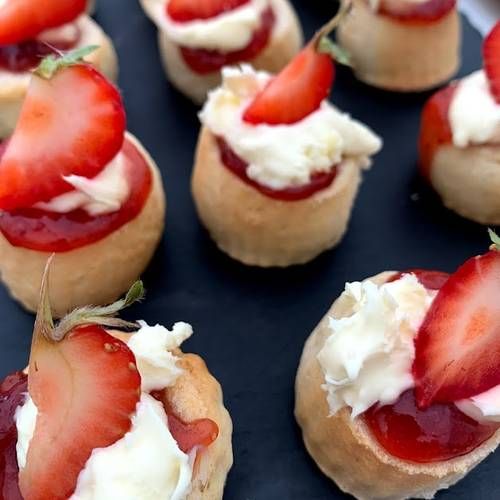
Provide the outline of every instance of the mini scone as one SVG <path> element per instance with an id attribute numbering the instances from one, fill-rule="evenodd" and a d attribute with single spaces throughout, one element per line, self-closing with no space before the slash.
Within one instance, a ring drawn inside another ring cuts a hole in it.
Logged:
<path id="1" fill-rule="evenodd" d="M 494 225 L 500 224 L 500 67 L 498 57 L 500 46 L 500 22 L 483 42 L 484 69 L 477 71 L 439 91 L 429 99 L 423 111 L 419 143 L 421 173 L 439 195 L 446 206 L 462 216 L 483 224 Z"/>
<path id="2" fill-rule="evenodd" d="M 163 232 L 165 211 L 165 196 L 159 171 L 153 160 L 134 137 L 125 131 L 126 122 L 122 99 L 117 89 L 93 67 L 79 59 L 87 50 L 69 53 L 58 59 L 49 55 L 34 73 L 15 132 L 2 146 L 0 161 L 0 274 L 12 296 L 29 310 L 36 310 L 39 284 L 48 255 L 55 253 L 51 299 L 56 317 L 60 316 L 77 306 L 89 303 L 103 303 L 115 300 L 140 276 L 151 258 Z"/>
<path id="3" fill-rule="evenodd" d="M 86 0 L 53 0 L 41 2 L 37 0 L 18 0 L 5 2 L 0 5 L 0 138 L 4 138 L 11 134 L 15 126 L 24 97 L 30 82 L 31 71 L 40 63 L 41 57 L 63 51 L 72 50 L 92 45 L 99 46 L 97 50 L 87 55 L 86 59 L 109 78 L 113 80 L 117 78 L 118 66 L 116 54 L 111 41 L 98 25 L 85 14 Z"/>
<path id="4" fill-rule="evenodd" d="M 449 487 L 462 478 L 498 446 L 500 439 L 500 337 L 500 314 L 496 303 L 500 289 L 500 247 L 496 246 L 486 254 L 470 259 L 451 275 L 434 271 L 385 272 L 362 282 L 349 283 L 306 342 L 297 375 L 295 415 L 301 428 L 306 448 L 321 470 L 344 491 L 359 499 L 369 500 L 396 500 L 410 498 L 432 498 L 438 490 Z"/>
<path id="5" fill-rule="evenodd" d="M 300 49 L 303 40 L 302 31 L 297 17 L 289 0 L 141 0 L 144 10 L 157 26 L 159 47 L 164 67 L 168 77 L 174 86 L 197 104 L 203 103 L 209 90 L 218 86 L 221 81 L 220 71 L 223 66 L 246 62 L 252 64 L 255 68 L 273 72 L 279 72 Z"/>
<path id="6" fill-rule="evenodd" d="M 337 32 L 337 40 L 349 52 L 356 77 L 364 82 L 387 90 L 405 92 L 421 91 L 435 87 L 451 78 L 458 70 L 460 63 L 461 26 L 456 4 L 456 0 L 352 0 L 353 6 L 352 13 L 342 21 Z"/>
<path id="7" fill-rule="evenodd" d="M 179 345 L 193 333 L 190 324 L 179 322 L 170 331 L 161 325 L 149 326 L 144 322 L 129 324 L 113 316 L 140 296 L 142 285 L 138 281 L 124 299 L 107 307 L 86 307 L 73 311 L 56 325 L 52 321 L 46 286 L 42 288 L 41 303 L 35 325 L 28 369 L 9 375 L 0 385 L 0 427 L 2 431 L 0 444 L 2 488 L 6 500 L 68 499 L 73 500 L 108 500 L 112 498 L 123 500 L 221 500 L 227 474 L 232 464 L 232 422 L 223 402 L 220 385 L 211 375 L 202 359 L 196 355 L 182 353 Z M 134 334 L 117 331 L 116 327 L 135 328 Z"/>
<path id="8" fill-rule="evenodd" d="M 223 69 L 223 86 L 211 92 L 200 116 L 203 125 L 198 142 L 192 179 L 192 190 L 199 217 L 220 249 L 245 264 L 263 266 L 285 266 L 304 263 L 337 244 L 345 232 L 361 178 L 361 171 L 370 165 L 370 156 L 381 148 L 381 140 L 367 128 L 340 111 L 328 102 L 327 97 L 334 80 L 335 67 L 330 55 L 319 51 L 330 46 L 321 31 L 275 78 L 264 72 L 256 72 L 249 66 Z"/>

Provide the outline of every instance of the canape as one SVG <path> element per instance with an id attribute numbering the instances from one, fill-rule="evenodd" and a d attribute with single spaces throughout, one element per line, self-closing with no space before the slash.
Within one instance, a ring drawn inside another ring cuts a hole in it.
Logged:
<path id="1" fill-rule="evenodd" d="M 483 224 L 496 225 L 500 224 L 500 67 L 498 55 L 500 48 L 500 23 L 497 24 L 485 40 L 483 47 L 484 69 L 477 71 L 439 91 L 429 99 L 423 111 L 419 143 L 421 172 L 440 196 L 445 205 L 462 216 Z"/>
<path id="2" fill-rule="evenodd" d="M 435 87 L 449 80 L 458 70 L 460 63 L 460 48 L 461 34 L 460 17 L 457 10 L 456 0 L 353 0 L 353 12 L 342 21 L 337 32 L 338 41 L 350 54 L 356 76 L 365 83 L 388 90 L 406 92 L 421 91 Z"/>
<path id="3" fill-rule="evenodd" d="M 13 135 L 2 144 L 0 163 L 0 274 L 11 294 L 29 310 L 36 310 L 39 282 L 48 256 L 55 253 L 51 298 L 55 315 L 59 316 L 81 304 L 110 302 L 126 291 L 146 267 L 160 239 L 164 227 L 165 198 L 160 174 L 153 160 L 134 137 L 126 131 L 125 113 L 119 91 L 93 67 L 79 58 L 89 50 L 82 50 L 57 58 L 48 56 L 34 73 Z"/>
<path id="4" fill-rule="evenodd" d="M 93 45 L 99 46 L 97 50 L 87 55 L 86 60 L 95 66 L 109 78 L 115 80 L 117 76 L 118 67 L 116 54 L 111 41 L 97 24 L 85 14 L 86 0 L 52 0 L 44 2 L 37 0 L 22 0 L 13 2 L 3 2 L 0 6 L 0 138 L 4 138 L 11 134 L 15 126 L 25 94 L 31 78 L 31 71 L 37 67 L 43 56 Z"/>
<path id="5" fill-rule="evenodd" d="M 218 246 L 232 257 L 246 264 L 262 266 L 284 266 L 305 263 L 338 243 L 346 229 L 363 170 L 370 165 L 370 156 L 381 148 L 381 140 L 365 126 L 341 112 L 326 100 L 335 76 L 335 67 L 330 54 L 323 52 L 332 48 L 321 30 L 281 73 L 274 77 L 246 66 L 239 68 L 228 68 L 223 71 L 223 85 L 211 93 L 200 115 L 203 124 L 197 147 L 192 182 L 192 190 L 199 217 Z"/>
<path id="6" fill-rule="evenodd" d="M 212 0 L 208 2 L 201 0 L 141 0 L 144 9 L 157 26 L 160 52 L 166 73 L 173 85 L 196 103 L 201 104 L 205 99 L 209 90 L 218 86 L 221 82 L 221 70 L 223 66 L 246 62 L 252 64 L 255 68 L 272 72 L 279 72 L 298 51 L 302 44 L 302 33 L 297 16 L 288 0 Z"/>
<path id="7" fill-rule="evenodd" d="M 0 385 L 1 466 L 2 490 L 9 500 L 61 499 L 130 500 L 150 498 L 177 500 L 221 500 L 227 473 L 232 464 L 231 419 L 223 404 L 221 388 L 199 356 L 182 353 L 179 345 L 193 333 L 188 323 L 176 323 L 170 331 L 159 325 L 129 324 L 113 316 L 140 296 L 142 284 L 136 283 L 125 299 L 106 307 L 87 307 L 75 310 L 55 325 L 50 315 L 46 278 L 35 325 L 28 369 L 8 376 Z M 136 329 L 134 333 L 116 331 L 120 327 Z"/>
<path id="8" fill-rule="evenodd" d="M 500 291 L 500 247 L 495 245 L 488 253 L 468 260 L 453 274 L 431 271 L 385 272 L 362 282 L 349 283 L 306 342 L 297 375 L 295 412 L 307 449 L 321 470 L 343 490 L 359 499 L 393 500 L 411 498 L 432 498 L 437 491 L 453 485 L 496 448 L 500 440 L 500 384 L 498 332 L 500 317 L 495 299 Z"/>

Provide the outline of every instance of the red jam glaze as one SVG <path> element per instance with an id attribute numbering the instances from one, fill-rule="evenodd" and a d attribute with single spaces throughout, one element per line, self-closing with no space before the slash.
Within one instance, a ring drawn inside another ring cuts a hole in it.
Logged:
<path id="1" fill-rule="evenodd" d="M 430 174 L 435 153 L 440 146 L 452 143 L 452 131 L 448 116 L 451 103 L 457 87 L 456 82 L 435 93 L 427 102 L 423 110 L 422 114 L 419 143 L 420 170 L 423 177 L 430 181 Z"/>
<path id="2" fill-rule="evenodd" d="M 450 11 L 456 7 L 456 0 L 427 0 L 426 2 L 418 3 L 402 0 L 381 0 L 379 11 L 380 14 L 386 16 L 403 23 L 411 24 L 424 25 L 438 21 L 448 14 Z"/>
<path id="3" fill-rule="evenodd" d="M 392 455 L 401 459 L 421 463 L 427 463 L 451 459 L 464 455 L 472 451 L 492 436 L 500 425 L 483 425 L 464 414 L 453 404 L 432 404 L 427 410 L 418 410 L 413 390 L 408 390 L 402 394 L 394 404 L 380 407 L 374 406 L 364 414 L 364 420 L 379 443 Z"/>
<path id="4" fill-rule="evenodd" d="M 7 500 L 23 500 L 18 485 L 18 469 L 16 451 L 17 435 L 17 431 L 14 418 L 16 408 L 24 402 L 24 395 L 27 391 L 27 375 L 21 372 L 17 372 L 5 378 L 5 379 L 0 385 L 0 498 Z"/>
<path id="5" fill-rule="evenodd" d="M 276 20 L 274 12 L 270 6 L 262 14 L 260 27 L 255 31 L 251 40 L 247 46 L 239 50 L 225 53 L 214 50 L 195 49 L 186 47 L 180 47 L 181 53 L 185 62 L 193 72 L 200 74 L 206 74 L 220 70 L 224 65 L 232 65 L 240 62 L 249 61 L 255 58 L 267 45 Z"/>
<path id="6" fill-rule="evenodd" d="M 463 413 L 453 404 L 435 403 L 423 411 L 417 407 L 413 388 L 403 393 L 394 404 L 382 406 L 375 405 L 365 412 L 363 417 L 366 424 L 381 446 L 390 454 L 401 459 L 419 463 L 428 463 L 451 459 L 469 453 L 492 436 L 499 427 L 499 424 L 482 424 L 472 419 Z M 449 273 L 416 269 L 394 274 L 387 282 L 397 281 L 403 274 L 414 273 L 422 284 L 430 290 L 439 290 L 449 278 Z"/>
<path id="7" fill-rule="evenodd" d="M 149 166 L 141 153 L 130 141 L 125 140 L 122 150 L 127 159 L 128 179 L 131 190 L 129 198 L 118 211 L 93 217 L 87 214 L 84 210 L 80 209 L 64 214 L 54 213 L 32 208 L 20 209 L 10 212 L 4 212 L 0 214 L 0 230 L 5 237 L 12 245 L 39 251 L 50 252 L 66 252 L 95 242 L 103 238 L 135 218 L 141 211 L 149 195 L 152 185 L 152 176 Z"/>
<path id="8" fill-rule="evenodd" d="M 69 50 L 75 47 L 79 40 L 81 35 L 79 28 L 75 27 L 75 37 L 71 40 L 59 40 L 55 39 L 39 40 L 30 40 L 22 42 L 18 44 L 0 46 L 0 69 L 12 72 L 26 72 L 36 67 L 40 62 L 43 57 L 52 54 L 56 54 L 60 51 L 64 51 Z"/>
<path id="9" fill-rule="evenodd" d="M 308 198 L 317 192 L 330 186 L 334 180 L 337 174 L 338 168 L 334 165 L 329 172 L 324 172 L 313 174 L 309 183 L 301 186 L 277 190 L 262 185 L 248 177 L 247 172 L 248 164 L 238 156 L 230 147 L 223 138 L 218 137 L 217 142 L 219 149 L 221 161 L 228 169 L 246 183 L 253 187 L 266 196 L 283 201 L 296 201 Z"/>
<path id="10" fill-rule="evenodd" d="M 438 271 L 434 271 L 418 269 L 413 269 L 405 271 L 396 273 L 387 280 L 387 282 L 393 282 L 398 280 L 405 274 L 411 273 L 415 275 L 422 285 L 429 290 L 439 290 L 449 278 L 449 274 L 444 272 Z"/>

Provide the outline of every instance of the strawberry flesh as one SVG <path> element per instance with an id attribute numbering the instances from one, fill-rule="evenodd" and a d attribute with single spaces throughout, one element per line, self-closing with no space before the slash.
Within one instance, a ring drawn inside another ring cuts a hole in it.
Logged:
<path id="1" fill-rule="evenodd" d="M 322 102 L 328 95 L 333 85 L 335 74 L 335 67 L 330 55 L 318 52 L 314 44 L 310 43 L 296 55 L 294 59 L 276 76 L 270 80 L 261 92 L 257 94 L 245 111 L 243 117 L 244 121 L 253 124 L 264 124 L 275 125 L 296 123 L 318 109 Z"/>
<path id="2" fill-rule="evenodd" d="M 235 9 L 249 2 L 251 0 L 171 0 L 167 3 L 166 10 L 169 17 L 176 22 L 188 22 L 196 20 L 204 20 L 212 18 Z"/>
<path id="3" fill-rule="evenodd" d="M 489 83 L 491 92 L 494 97 L 496 102 L 500 104 L 500 22 L 499 20 L 484 41 L 483 48 L 483 55 L 484 67 Z"/>
<path id="4" fill-rule="evenodd" d="M 75 490 L 78 476 L 94 449 L 107 447 L 123 437 L 131 426 L 131 417 L 139 400 L 141 379 L 136 367 L 134 355 L 124 343 L 112 337 L 100 327 L 94 325 L 78 328 L 69 333 L 61 342 L 53 343 L 40 336 L 38 341 L 34 340 L 30 361 L 29 392 L 38 410 L 38 414 L 35 431 L 28 450 L 26 466 L 19 473 L 20 490 L 25 500 L 56 500 L 69 498 Z"/>
<path id="5" fill-rule="evenodd" d="M 486 391 L 500 383 L 500 303 L 498 299 L 500 295 L 500 253 L 494 249 L 485 254 L 470 259 L 457 270 L 445 283 L 434 300 L 418 333 L 415 343 L 416 354 L 413 369 L 416 386 L 416 396 L 419 407 L 423 409 L 436 402 L 452 402 L 474 396 Z"/>
<path id="6" fill-rule="evenodd" d="M 57 27 L 72 21 L 84 11 L 86 7 L 86 0 L 7 0 L 0 8 L 0 45 L 9 45 L 36 38 L 36 36 L 45 30 Z"/>
<path id="7" fill-rule="evenodd" d="M 93 178 L 109 163 L 122 147 L 126 120 L 122 101 L 118 90 L 90 65 L 80 64 L 60 69 L 50 80 L 34 75 L 26 96 L 17 125 L 0 162 L 0 210 L 9 210 L 29 207 L 41 201 L 47 201 L 65 192 L 72 190 L 72 186 L 64 181 L 63 176 L 73 174 Z"/>

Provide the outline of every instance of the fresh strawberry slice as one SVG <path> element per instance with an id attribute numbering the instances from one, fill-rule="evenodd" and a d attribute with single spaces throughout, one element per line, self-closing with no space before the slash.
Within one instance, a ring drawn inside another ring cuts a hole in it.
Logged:
<path id="1" fill-rule="evenodd" d="M 456 5 L 456 0 L 429 0 L 422 2 L 417 2 L 410 0 L 381 0 L 379 12 L 383 14 L 403 22 L 414 22 L 425 23 L 434 22 L 442 18 L 452 10 Z"/>
<path id="2" fill-rule="evenodd" d="M 497 103 L 500 103 L 500 22 L 499 20 L 484 41 L 483 48 L 483 58 L 485 71 L 489 81 L 490 89 Z"/>
<path id="3" fill-rule="evenodd" d="M 299 121 L 318 109 L 321 103 L 328 95 L 332 87 L 335 75 L 335 67 L 330 55 L 318 52 L 315 43 L 311 42 L 275 77 L 257 95 L 244 112 L 243 119 L 247 122 L 253 124 L 268 124 L 272 125 L 285 124 L 291 124 Z"/>
<path id="4" fill-rule="evenodd" d="M 40 201 L 46 201 L 74 188 L 63 180 L 63 176 L 72 174 L 89 177 L 97 175 L 118 152 L 123 144 L 125 127 L 125 115 L 121 97 L 116 88 L 91 66 L 84 64 L 67 65 L 63 58 L 53 63 L 60 65 L 48 76 L 34 75 L 26 96 L 17 125 L 0 162 L 0 209 L 7 210 L 29 207 Z"/>
<path id="5" fill-rule="evenodd" d="M 249 0 L 170 0 L 167 4 L 166 11 L 171 19 L 178 22 L 187 22 L 195 20 L 201 20 L 211 18 L 235 9 L 249 2 Z"/>
<path id="6" fill-rule="evenodd" d="M 86 4 L 86 0 L 6 0 L 0 8 L 0 45 L 6 45 L 13 44 L 35 38 L 38 34 L 47 29 L 60 26 L 73 20 L 85 10 Z"/>
<path id="7" fill-rule="evenodd" d="M 420 329 L 415 343 L 416 353 L 413 369 L 416 385 L 416 396 L 419 407 L 424 408 L 435 402 L 452 402 L 479 394 L 495 386 L 500 383 L 500 251 L 491 249 L 487 254 L 470 259 L 464 264 L 445 282 L 434 301 Z"/>
<path id="8" fill-rule="evenodd" d="M 19 471 L 19 486 L 24 500 L 65 500 L 73 494 L 78 478 L 93 450 L 110 446 L 125 435 L 131 427 L 131 420 L 140 397 L 141 378 L 136 366 L 135 356 L 125 343 L 113 337 L 97 324 L 109 324 L 118 327 L 128 324 L 112 316 L 143 296 L 142 282 L 134 284 L 124 299 L 105 307 L 88 307 L 75 310 L 54 326 L 48 296 L 48 272 L 52 258 L 48 262 L 42 281 L 40 300 L 34 331 L 29 364 L 28 391 L 38 411 L 34 433 L 29 446 L 25 467 Z"/>
<path id="9" fill-rule="evenodd" d="M 427 102 L 422 113 L 421 126 L 419 140 L 420 169 L 422 174 L 425 178 L 429 179 L 433 161 L 436 151 L 441 145 L 452 143 L 452 132 L 450 123 L 448 118 L 450 105 L 458 84 L 452 84 L 447 87 L 435 93 Z"/>

